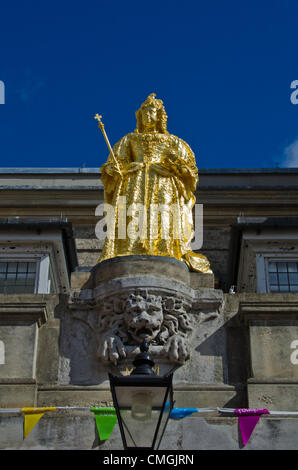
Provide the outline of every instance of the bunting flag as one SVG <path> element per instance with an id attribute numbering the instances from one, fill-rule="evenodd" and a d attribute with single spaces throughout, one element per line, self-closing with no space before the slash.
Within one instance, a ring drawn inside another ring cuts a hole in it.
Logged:
<path id="1" fill-rule="evenodd" d="M 189 416 L 193 413 L 204 413 L 215 412 L 219 410 L 216 408 L 173 408 L 170 414 L 170 418 L 173 419 L 179 419 L 184 418 Z"/>
<path id="2" fill-rule="evenodd" d="M 249 440 L 252 433 L 253 433 L 254 429 L 260 418 L 264 414 L 270 414 L 267 409 L 235 409 L 235 413 L 238 417 L 240 430 L 242 438 L 243 445 L 245 446 Z"/>
<path id="3" fill-rule="evenodd" d="M 21 409 L 21 411 L 24 415 L 24 440 L 44 414 L 48 411 L 56 411 L 56 407 L 34 408 L 26 408 L 26 407 Z"/>
<path id="4" fill-rule="evenodd" d="M 107 440 L 110 436 L 113 430 L 116 423 L 117 419 L 115 408 L 109 407 L 104 408 L 100 407 L 92 407 L 91 410 L 94 414 L 99 437 L 101 441 Z"/>
<path id="5" fill-rule="evenodd" d="M 187 417 L 191 415 L 192 413 L 197 412 L 198 412 L 198 409 L 196 408 L 174 408 L 171 410 L 170 417 L 172 419 L 179 419 Z"/>

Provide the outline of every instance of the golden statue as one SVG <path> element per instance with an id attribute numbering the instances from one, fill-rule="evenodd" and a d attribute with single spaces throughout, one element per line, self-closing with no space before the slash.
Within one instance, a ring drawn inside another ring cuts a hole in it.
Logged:
<path id="1" fill-rule="evenodd" d="M 205 256 L 191 251 L 190 244 L 194 234 L 192 212 L 195 202 L 194 194 L 198 181 L 198 172 L 193 152 L 185 141 L 167 132 L 167 117 L 162 101 L 156 98 L 152 92 L 136 113 L 137 128 L 134 132 L 126 135 L 111 148 L 99 116 L 95 116 L 109 146 L 110 154 L 106 162 L 101 168 L 101 178 L 104 185 L 104 202 L 114 208 L 114 220 L 112 234 L 107 235 L 101 255 L 98 262 L 118 256 L 137 255 L 151 255 L 172 257 L 184 262 L 194 271 L 205 273 L 212 273 L 209 262 Z M 138 225 L 134 222 L 138 213 Z M 123 222 L 125 233 L 123 237 Z"/>

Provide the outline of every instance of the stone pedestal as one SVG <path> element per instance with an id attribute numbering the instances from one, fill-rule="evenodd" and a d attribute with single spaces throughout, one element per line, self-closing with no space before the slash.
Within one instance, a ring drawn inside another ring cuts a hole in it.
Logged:
<path id="1" fill-rule="evenodd" d="M 223 292 L 214 288 L 214 275 L 190 272 L 186 264 L 172 258 L 153 256 L 127 256 L 107 260 L 95 266 L 91 273 L 72 273 L 72 292 L 69 302 L 69 313 L 64 319 L 61 337 L 61 357 L 59 381 L 60 387 L 79 387 L 82 393 L 82 387 L 96 387 L 105 397 L 108 390 L 108 371 L 117 374 L 129 374 L 133 368 L 133 359 L 139 351 L 139 345 L 145 337 L 149 344 L 151 354 L 155 362 L 155 371 L 159 376 L 174 370 L 174 384 L 176 392 L 176 406 L 222 406 L 234 398 L 235 388 L 227 385 L 227 372 L 226 343 L 222 312 L 223 302 Z"/>

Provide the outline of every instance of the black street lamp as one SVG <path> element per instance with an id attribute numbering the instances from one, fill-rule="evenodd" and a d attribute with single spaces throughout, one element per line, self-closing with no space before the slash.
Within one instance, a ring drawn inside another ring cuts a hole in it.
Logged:
<path id="1" fill-rule="evenodd" d="M 172 380 L 173 374 L 166 376 L 160 377 L 155 374 L 152 369 L 154 362 L 148 352 L 148 344 L 144 340 L 140 348 L 141 352 L 139 353 L 132 364 L 136 367 L 129 376 L 117 376 L 109 374 L 110 383 L 112 395 L 120 429 L 124 449 L 140 448 L 145 449 L 158 449 L 164 433 L 173 405 L 173 395 Z"/>

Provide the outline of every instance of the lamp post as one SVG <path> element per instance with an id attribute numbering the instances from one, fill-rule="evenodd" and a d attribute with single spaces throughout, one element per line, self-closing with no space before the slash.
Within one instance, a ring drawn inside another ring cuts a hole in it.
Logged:
<path id="1" fill-rule="evenodd" d="M 173 405 L 173 395 L 172 380 L 173 374 L 160 377 L 155 374 L 152 369 L 154 362 L 151 356 L 148 352 L 149 347 L 145 340 L 144 340 L 140 347 L 141 352 L 136 357 L 133 363 L 135 368 L 129 376 L 117 376 L 109 374 L 111 390 L 120 430 L 124 449 L 133 449 L 137 448 L 157 450 L 161 442 Z"/>

